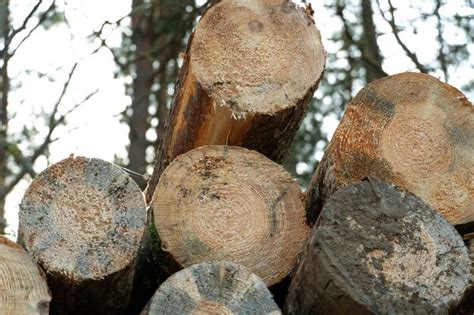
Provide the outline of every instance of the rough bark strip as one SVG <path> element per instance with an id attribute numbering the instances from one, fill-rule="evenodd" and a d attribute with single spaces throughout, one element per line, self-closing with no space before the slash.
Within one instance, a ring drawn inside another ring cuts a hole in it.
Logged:
<path id="1" fill-rule="evenodd" d="M 282 314 L 262 280 L 243 266 L 229 262 L 222 261 L 194 265 L 175 274 L 171 277 L 159 288 L 143 311 L 141 315 L 164 314 L 270 314 L 274 315 Z"/>
<path id="2" fill-rule="evenodd" d="M 465 315 L 469 315 L 474 314 L 474 233 L 469 234 L 471 235 L 466 235 L 465 238 L 466 244 L 468 248 L 469 255 L 471 262 L 471 272 L 469 280 L 470 286 L 465 295 L 459 307 L 456 311 L 455 314 Z"/>
<path id="3" fill-rule="evenodd" d="M 290 287 L 286 308 L 288 314 L 444 314 L 455 311 L 468 288 L 471 264 L 466 247 L 458 233 L 442 216 L 412 194 L 385 183 L 370 178 L 337 191 L 325 205 L 313 231 Z"/>
<path id="4" fill-rule="evenodd" d="M 228 260 L 244 265 L 258 275 L 269 285 L 279 283 L 293 268 L 303 243 L 309 233 L 309 229 L 305 222 L 304 205 L 300 188 L 290 175 L 279 165 L 257 152 L 240 147 L 218 146 L 203 146 L 181 155 L 170 164 L 163 174 L 157 187 L 151 206 L 154 213 L 155 224 L 164 251 L 169 252 L 180 265 L 185 267 L 205 261 Z"/>
<path id="5" fill-rule="evenodd" d="M 20 206 L 20 238 L 26 249 L 47 273 L 48 280 L 53 296 L 51 307 L 51 314 L 92 314 L 123 313 L 128 305 L 133 278 L 136 258 L 145 227 L 146 213 L 144 198 L 140 190 L 130 177 L 117 166 L 100 160 L 81 157 L 71 157 L 51 166 L 36 177 L 28 189 Z"/>
<path id="6" fill-rule="evenodd" d="M 179 76 L 174 103 L 171 110 L 166 130 L 157 154 L 156 164 L 146 192 L 146 201 L 150 201 L 162 172 L 175 157 L 196 147 L 208 144 L 222 144 L 242 146 L 258 151 L 275 161 L 281 162 L 288 148 L 322 75 L 325 61 L 325 53 L 319 33 L 308 13 L 290 1 L 276 0 L 224 0 L 218 2 L 206 11 L 189 41 L 187 52 L 184 56 L 184 63 Z"/>
<path id="7" fill-rule="evenodd" d="M 48 315 L 51 298 L 44 273 L 28 254 L 18 245 L 4 237 L 0 236 L 0 314 L 29 315 Z"/>
<path id="8" fill-rule="evenodd" d="M 474 156 L 474 107 L 460 91 L 426 74 L 412 73 L 403 73 L 378 80 L 368 85 L 351 101 L 341 122 L 312 180 L 307 192 L 307 214 L 310 221 L 314 222 L 324 204 L 333 193 L 339 189 L 369 176 L 393 183 L 410 191 L 417 195 L 446 217 L 450 223 L 466 227 L 473 226 L 474 218 Z"/>

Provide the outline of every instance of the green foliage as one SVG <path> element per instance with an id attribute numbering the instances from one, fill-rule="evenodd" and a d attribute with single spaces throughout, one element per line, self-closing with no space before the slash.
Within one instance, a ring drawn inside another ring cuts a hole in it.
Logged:
<path id="1" fill-rule="evenodd" d="M 150 222 L 152 223 L 148 225 L 148 231 L 151 238 L 151 242 L 153 250 L 153 252 L 155 252 L 157 253 L 162 251 L 161 246 L 161 240 L 156 229 L 154 222 Z"/>

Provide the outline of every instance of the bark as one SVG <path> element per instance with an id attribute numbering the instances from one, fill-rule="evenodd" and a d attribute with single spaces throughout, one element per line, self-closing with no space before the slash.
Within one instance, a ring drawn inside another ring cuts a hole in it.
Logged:
<path id="1" fill-rule="evenodd" d="M 38 175 L 27 190 L 20 206 L 20 239 L 27 250 L 47 273 L 48 281 L 53 294 L 51 314 L 119 314 L 124 313 L 129 302 L 136 258 L 146 223 L 146 210 L 143 196 L 140 190 L 130 177 L 119 168 L 102 160 L 79 157 L 70 157 L 50 167 Z"/>
<path id="2" fill-rule="evenodd" d="M 459 234 L 442 216 L 414 195 L 389 184 L 370 179 L 366 179 L 336 192 L 326 204 L 308 242 L 304 253 L 291 284 L 286 305 L 287 314 L 442 314 L 453 313 L 468 289 L 471 272 L 471 264 L 467 250 Z"/>
<path id="3" fill-rule="evenodd" d="M 6 189 L 6 179 L 8 171 L 7 165 L 8 149 L 7 151 L 8 109 L 8 96 L 10 88 L 10 85 L 8 73 L 8 65 L 10 56 L 7 45 L 10 27 L 9 14 L 9 1 L 2 4 L 4 8 L 0 14 L 1 17 L 0 22 L 0 36 L 3 40 L 5 46 L 3 48 L 3 54 L 0 55 L 2 59 L 2 65 L 0 68 L 0 192 Z M 5 209 L 5 198 L 0 198 L 0 235 L 4 235 L 6 226 Z"/>
<path id="4" fill-rule="evenodd" d="M 2 271 L 0 275 L 0 302 L 2 314 L 28 314 L 45 315 L 49 314 L 49 305 L 51 300 L 51 296 L 48 288 L 45 275 L 29 255 L 18 245 L 4 237 L 0 236 L 0 270 Z"/>
<path id="5" fill-rule="evenodd" d="M 259 153 L 238 147 L 218 146 L 204 146 L 188 152 L 175 159 L 164 172 L 156 190 L 156 196 L 151 202 L 156 228 L 164 251 L 170 253 L 179 266 L 187 267 L 195 263 L 218 260 L 229 260 L 246 266 L 260 277 L 269 285 L 278 283 L 291 272 L 296 262 L 297 257 L 309 231 L 304 219 L 305 215 L 301 192 L 297 184 L 282 167 Z"/>
<path id="6" fill-rule="evenodd" d="M 410 191 L 444 215 L 451 224 L 473 227 L 474 215 L 472 208 L 474 201 L 474 188 L 472 178 L 474 178 L 474 164 L 472 152 L 474 145 L 474 107 L 460 91 L 426 74 L 404 73 L 375 81 L 364 88 L 349 104 L 345 114 L 309 186 L 307 196 L 307 214 L 310 222 L 314 222 L 325 203 L 334 192 L 343 187 L 369 176 L 393 183 Z"/>
<path id="7" fill-rule="evenodd" d="M 177 273 L 170 278 L 159 288 L 143 311 L 141 315 L 154 314 L 275 314 L 282 314 L 262 280 L 243 266 L 229 262 L 211 262 L 195 265 Z"/>
<path id="8" fill-rule="evenodd" d="M 154 171 L 146 191 L 147 203 L 151 200 L 155 187 L 162 172 L 175 157 L 196 147 L 208 144 L 222 144 L 242 146 L 258 151 L 275 161 L 281 163 L 322 75 L 326 55 L 318 32 L 311 17 L 302 9 L 296 7 L 292 2 L 272 0 L 246 1 L 223 0 L 211 7 L 203 16 L 190 40 L 179 77 L 174 100 L 163 139 L 158 152 Z"/>
<path id="9" fill-rule="evenodd" d="M 469 281 L 470 285 L 469 289 L 467 290 L 461 303 L 457 310 L 455 314 L 466 315 L 474 314 L 474 233 L 469 234 L 471 235 L 466 235 L 465 237 L 467 248 L 468 246 L 469 257 L 471 261 L 471 272 Z"/>

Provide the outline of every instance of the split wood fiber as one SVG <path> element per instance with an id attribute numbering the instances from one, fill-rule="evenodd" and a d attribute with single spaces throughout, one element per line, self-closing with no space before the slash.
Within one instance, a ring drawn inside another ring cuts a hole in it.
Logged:
<path id="1" fill-rule="evenodd" d="M 243 266 L 229 262 L 222 261 L 209 263 L 196 264 L 175 274 L 162 284 L 143 311 L 141 315 L 167 314 L 171 315 L 200 314 L 204 315 L 211 314 L 270 314 L 275 315 L 282 314 L 278 307 L 273 300 L 272 295 L 262 280 Z"/>
<path id="2" fill-rule="evenodd" d="M 413 194 L 397 188 L 390 184 L 371 179 L 367 179 L 344 188 L 335 193 L 325 205 L 309 239 L 303 255 L 291 284 L 285 308 L 288 314 L 455 314 L 468 290 L 471 273 L 471 264 L 466 246 L 458 233 L 442 216 Z"/>
<path id="3" fill-rule="evenodd" d="M 146 192 L 146 201 L 150 201 L 159 177 L 168 164 L 177 156 L 201 145 L 222 144 L 240 146 L 259 151 L 274 161 L 281 162 L 301 121 L 322 76 L 326 57 L 320 34 L 315 25 L 312 16 L 304 9 L 287 0 L 223 0 L 217 2 L 204 13 L 189 41 L 187 50 L 177 84 L 175 97 L 157 156 L 155 168 Z"/>
<path id="4" fill-rule="evenodd" d="M 452 225 L 462 225 L 466 231 L 474 232 L 474 107 L 461 92 L 429 75 L 417 73 L 401 73 L 369 83 L 349 104 L 345 114 L 316 172 L 308 189 L 307 202 L 307 211 L 310 222 L 314 222 L 325 203 L 335 191 L 365 177 L 371 177 L 393 183 L 410 191 L 443 215 Z"/>
<path id="5" fill-rule="evenodd" d="M 119 167 L 99 159 L 80 157 L 71 157 L 49 167 L 35 178 L 25 194 L 20 206 L 20 238 L 26 249 L 46 272 L 53 297 L 51 308 L 51 314 L 106 314 L 110 313 L 119 314 L 125 311 L 128 304 L 132 283 L 136 258 L 146 223 L 146 209 L 143 195 L 132 179 Z"/>
<path id="6" fill-rule="evenodd" d="M 4 237 L 0 235 L 0 314 L 7 315 L 48 315 L 51 297 L 44 274 L 39 267 L 33 260 L 20 246 Z"/>
<path id="7" fill-rule="evenodd" d="M 154 214 L 155 224 L 164 251 L 169 252 L 179 265 L 185 267 L 205 261 L 226 260 L 242 264 L 258 275 L 269 285 L 279 283 L 294 267 L 299 252 L 309 232 L 309 228 L 306 224 L 302 194 L 298 185 L 282 167 L 259 153 L 240 147 L 218 146 L 204 146 L 185 153 L 174 160 L 164 172 L 156 189 L 151 205 Z"/>

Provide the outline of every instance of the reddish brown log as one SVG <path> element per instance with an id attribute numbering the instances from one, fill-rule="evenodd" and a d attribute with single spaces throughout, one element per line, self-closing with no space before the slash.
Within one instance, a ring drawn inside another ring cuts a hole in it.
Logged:
<path id="1" fill-rule="evenodd" d="M 369 176 L 393 183 L 414 193 L 444 216 L 454 225 L 462 225 L 466 228 L 474 225 L 474 107 L 460 91 L 426 74 L 412 73 L 403 73 L 375 81 L 367 86 L 351 101 L 341 122 L 318 168 L 308 189 L 307 202 L 307 212 L 311 222 L 315 221 L 321 209 L 333 193 L 339 189 Z"/>

